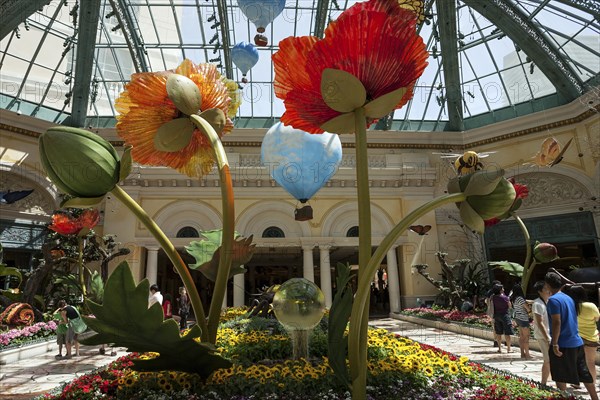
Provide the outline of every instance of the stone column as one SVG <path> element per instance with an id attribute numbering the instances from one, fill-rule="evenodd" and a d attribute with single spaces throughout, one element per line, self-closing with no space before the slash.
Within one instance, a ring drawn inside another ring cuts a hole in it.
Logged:
<path id="1" fill-rule="evenodd" d="M 393 246 L 387 253 L 387 278 L 388 290 L 390 305 L 390 312 L 397 313 L 401 311 L 400 296 L 399 277 L 396 253 L 396 246 Z"/>
<path id="2" fill-rule="evenodd" d="M 150 285 L 154 284 L 158 284 L 157 279 L 158 257 L 158 253 L 159 247 L 146 247 L 147 254 L 146 261 L 146 277 L 149 281 Z"/>
<path id="3" fill-rule="evenodd" d="M 303 251 L 303 277 L 309 281 L 314 282 L 314 272 L 313 249 L 314 245 L 302 245 Z"/>
<path id="4" fill-rule="evenodd" d="M 245 274 L 238 274 L 233 276 L 233 307 L 240 307 L 244 305 L 245 278 Z"/>
<path id="5" fill-rule="evenodd" d="M 319 245 L 320 255 L 320 287 L 324 295 L 325 299 L 325 304 L 327 308 L 330 308 L 332 304 L 332 290 L 331 275 L 330 258 L 329 251 L 331 247 L 330 245 Z"/>

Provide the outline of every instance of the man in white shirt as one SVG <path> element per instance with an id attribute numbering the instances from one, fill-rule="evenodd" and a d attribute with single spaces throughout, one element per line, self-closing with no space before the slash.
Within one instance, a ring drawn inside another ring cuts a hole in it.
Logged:
<path id="1" fill-rule="evenodd" d="M 533 303 L 532 308 L 534 323 L 534 336 L 538 343 L 543 356 L 542 373 L 541 383 L 546 385 L 550 372 L 549 350 L 550 338 L 550 327 L 546 305 L 546 303 L 551 294 L 544 286 L 544 281 L 539 281 L 534 284 L 534 288 L 539 296 Z"/>
<path id="2" fill-rule="evenodd" d="M 148 307 L 150 307 L 155 303 L 159 303 L 161 306 L 163 301 L 163 296 L 160 292 L 158 286 L 154 284 L 150 286 L 150 293 L 151 293 L 148 300 Z"/>

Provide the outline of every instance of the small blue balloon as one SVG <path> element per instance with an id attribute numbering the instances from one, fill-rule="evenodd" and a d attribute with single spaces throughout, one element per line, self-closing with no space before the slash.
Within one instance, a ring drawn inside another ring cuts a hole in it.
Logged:
<path id="1" fill-rule="evenodd" d="M 235 45 L 231 50 L 231 58 L 233 62 L 242 73 L 244 77 L 251 68 L 257 63 L 259 59 L 259 55 L 258 51 L 255 46 L 249 43 L 245 42 L 240 42 Z"/>
<path id="2" fill-rule="evenodd" d="M 272 178 L 295 198 L 304 204 L 309 199 L 335 174 L 342 158 L 342 147 L 338 135 L 329 133 L 317 134 L 312 134 L 278 123 L 269 129 L 262 142 L 261 153 L 262 162 L 270 171 Z"/>
<path id="3" fill-rule="evenodd" d="M 259 32 L 264 32 L 264 28 L 272 22 L 283 10 L 285 6 L 285 0 L 238 0 L 238 4 L 241 10 L 244 14 L 257 28 Z"/>

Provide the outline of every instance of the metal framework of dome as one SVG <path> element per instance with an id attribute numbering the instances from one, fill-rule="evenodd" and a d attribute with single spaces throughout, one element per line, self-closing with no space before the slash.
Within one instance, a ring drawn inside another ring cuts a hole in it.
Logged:
<path id="1" fill-rule="evenodd" d="M 255 29 L 245 18 L 235 0 L 35 0 L 27 1 L 1 0 L 0 49 L 1 78 L 0 107 L 63 124 L 86 127 L 110 127 L 115 125 L 114 101 L 132 73 L 174 68 L 184 58 L 217 64 L 224 75 L 241 82 L 241 73 L 233 67 L 230 50 L 239 41 L 250 41 Z M 381 120 L 374 128 L 384 130 L 439 131 L 461 131 L 555 107 L 575 100 L 588 91 L 598 91 L 600 68 L 600 4 L 594 0 L 476 0 L 440 1 L 426 0 L 424 6 L 426 19 L 418 28 L 430 51 L 429 66 L 417 84 L 414 97 L 404 108 Z M 243 89 L 243 102 L 235 122 L 237 127 L 269 128 L 283 112 L 283 103 L 273 96 L 271 55 L 278 49 L 278 42 L 288 36 L 314 35 L 322 38 L 327 23 L 353 4 L 356 0 L 304 0 L 287 2 L 284 10 L 267 29 L 269 45 L 259 48 L 260 60 L 248 75 L 250 82 Z"/>

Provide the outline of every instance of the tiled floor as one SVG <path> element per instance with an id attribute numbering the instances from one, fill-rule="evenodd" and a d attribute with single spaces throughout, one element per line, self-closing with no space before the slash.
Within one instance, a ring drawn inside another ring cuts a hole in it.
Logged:
<path id="1" fill-rule="evenodd" d="M 125 354 L 124 349 L 117 349 L 117 354 L 113 356 L 99 354 L 97 346 L 91 347 L 81 345 L 80 357 L 75 357 L 69 360 L 55 360 L 53 352 L 13 364 L 0 366 L 0 400 L 14 400 L 29 399 L 87 372 L 107 364 L 116 358 Z M 540 353 L 533 351 L 534 360 L 524 360 L 520 358 L 519 348 L 515 346 L 513 352 L 509 354 L 498 354 L 490 341 L 457 334 L 389 318 L 382 318 L 371 321 L 371 325 L 383 328 L 420 342 L 429 344 L 455 354 L 468 356 L 472 360 L 510 372 L 521 377 L 539 381 L 541 377 L 541 369 L 542 359 Z M 590 399 L 585 389 L 573 392 L 585 399 Z"/>
<path id="2" fill-rule="evenodd" d="M 536 351 L 529 351 L 534 358 L 530 360 L 520 359 L 520 350 L 517 346 L 513 346 L 512 353 L 506 353 L 498 354 L 491 341 L 458 334 L 394 319 L 390 318 L 383 318 L 377 320 L 370 321 L 371 325 L 379 327 L 419 342 L 428 344 L 457 355 L 466 356 L 473 361 L 488 365 L 495 368 L 508 371 L 517 376 L 539 382 L 541 378 L 542 354 Z M 572 393 L 585 399 L 590 398 L 583 385 L 581 390 L 573 390 Z M 556 385 L 549 380 L 550 387 Z"/>
<path id="3" fill-rule="evenodd" d="M 5 400 L 29 399 L 52 389 L 79 376 L 106 364 L 117 358 L 126 354 L 125 349 L 119 348 L 107 348 L 106 355 L 100 355 L 98 346 L 80 346 L 80 356 L 69 359 L 55 360 L 57 350 L 38 356 L 23 360 L 12 364 L 0 365 L 0 399 Z M 115 355 L 110 355 L 111 351 L 115 351 Z"/>

